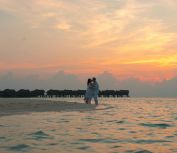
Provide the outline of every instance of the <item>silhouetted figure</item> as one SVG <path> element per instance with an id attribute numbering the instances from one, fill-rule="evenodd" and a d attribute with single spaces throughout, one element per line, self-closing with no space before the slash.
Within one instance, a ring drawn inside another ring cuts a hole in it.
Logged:
<path id="1" fill-rule="evenodd" d="M 95 103 L 95 105 L 98 105 L 98 98 L 99 90 L 99 86 L 98 82 L 97 82 L 95 77 L 93 77 L 92 81 L 94 82 L 92 83 L 93 89 L 93 96 Z"/>
<path id="2" fill-rule="evenodd" d="M 92 80 L 89 78 L 87 82 L 87 88 L 84 99 L 86 103 L 86 104 L 90 104 L 91 103 L 92 91 Z"/>
<path id="3" fill-rule="evenodd" d="M 88 79 L 87 84 L 87 89 L 85 95 L 85 101 L 87 104 L 91 104 L 91 102 L 92 98 L 94 98 L 95 104 L 98 105 L 98 98 L 99 90 L 99 86 L 97 82 L 95 77 L 91 80 L 92 79 Z"/>

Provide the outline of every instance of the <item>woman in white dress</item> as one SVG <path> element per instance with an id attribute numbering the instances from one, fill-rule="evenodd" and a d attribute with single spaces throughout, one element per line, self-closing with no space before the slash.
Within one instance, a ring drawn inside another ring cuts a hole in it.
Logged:
<path id="1" fill-rule="evenodd" d="M 87 90 L 86 91 L 84 101 L 85 99 L 86 104 L 91 104 L 91 99 L 93 94 L 93 90 L 92 87 L 93 89 L 92 80 L 90 79 L 88 79 L 87 84 Z"/>

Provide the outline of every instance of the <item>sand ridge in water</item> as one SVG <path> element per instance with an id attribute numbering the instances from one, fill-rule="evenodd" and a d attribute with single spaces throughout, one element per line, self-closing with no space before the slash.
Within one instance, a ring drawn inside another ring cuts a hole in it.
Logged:
<path id="1" fill-rule="evenodd" d="M 8 99 L 2 98 L 4 99 L 0 99 L 0 116 L 11 115 L 28 113 L 35 112 L 50 112 L 69 111 L 81 111 L 92 110 L 96 109 L 96 106 L 94 105 L 87 105 L 83 103 L 74 102 L 70 102 L 62 101 L 61 100 L 55 101 L 43 99 L 36 99 L 14 98 L 16 99 L 10 98 L 6 98 Z"/>

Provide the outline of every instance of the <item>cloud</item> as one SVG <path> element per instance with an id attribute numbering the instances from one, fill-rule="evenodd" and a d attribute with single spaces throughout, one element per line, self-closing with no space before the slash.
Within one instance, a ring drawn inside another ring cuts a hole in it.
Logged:
<path id="1" fill-rule="evenodd" d="M 94 16 L 90 19 L 88 19 L 88 27 L 84 33 L 83 31 L 83 36 L 89 38 L 86 47 L 91 47 L 91 48 L 95 47 L 104 46 L 104 47 L 108 44 L 112 43 L 113 42 L 122 40 L 122 32 L 125 32 L 126 28 L 130 23 L 134 21 L 136 17 L 142 10 L 138 8 L 137 9 L 133 3 L 131 3 L 128 2 L 123 5 L 119 6 L 119 3 L 117 3 L 117 9 L 110 10 L 110 8 L 107 8 L 110 12 L 103 13 L 102 11 L 98 11 L 95 16 Z M 104 3 L 105 5 L 106 8 L 106 3 Z"/>
<path id="2" fill-rule="evenodd" d="M 97 79 L 100 84 L 100 89 L 104 90 L 112 88 L 110 89 L 117 89 L 119 86 L 119 82 L 116 78 L 116 77 L 111 74 L 110 72 L 104 71 L 104 72 L 98 75 L 97 74 Z"/>
<path id="3" fill-rule="evenodd" d="M 88 1 L 82 0 L 30 0 L 26 1 L 22 0 L 0 0 L 0 11 L 7 15 L 11 15 L 15 21 L 11 21 L 6 28 L 1 29 L 2 34 L 0 38 L 1 61 L 0 66 L 1 70 L 17 70 L 22 69 L 28 71 L 39 69 L 51 71 L 61 69 L 74 74 L 87 74 L 91 72 L 97 74 L 105 70 L 105 69 L 122 78 L 134 77 L 144 80 L 160 80 L 170 78 L 175 75 L 176 65 L 176 41 L 177 37 L 176 14 L 177 5 L 175 0 L 147 0 L 92 0 Z"/>
<path id="4" fill-rule="evenodd" d="M 7 88 L 19 90 L 20 89 L 31 89 L 29 90 L 38 89 L 46 89 L 44 90 L 53 89 L 76 89 L 74 90 L 81 89 L 86 89 L 86 84 L 87 78 L 83 81 L 80 80 L 77 75 L 69 73 L 67 73 L 63 71 L 60 71 L 56 73 L 51 75 L 47 78 L 40 79 L 38 75 L 31 75 L 20 77 L 11 72 L 6 73 L 0 75 L 0 85 L 1 83 L 0 90 L 2 90 Z M 101 90 L 110 89 L 114 89 L 118 90 L 122 89 L 126 89 L 130 90 L 130 96 L 135 97 L 176 97 L 177 85 L 177 78 L 174 78 L 157 83 L 153 84 L 147 83 L 149 82 L 144 82 L 132 77 L 128 79 L 122 80 L 121 80 L 116 77 L 111 73 L 107 71 L 103 72 L 96 76 L 96 77 L 99 83 L 100 87 Z"/>
<path id="5" fill-rule="evenodd" d="M 22 77 L 20 78 L 13 73 L 11 72 L 7 72 L 9 73 L 1 74 L 0 79 L 1 89 L 7 89 L 5 88 L 16 89 L 24 88 L 27 89 L 32 89 L 37 87 L 41 88 L 40 83 L 41 82 L 36 75 L 30 75 L 26 77 Z"/>
<path id="6" fill-rule="evenodd" d="M 40 78 L 39 75 L 32 75 L 22 76 L 20 77 L 11 72 L 5 73 L 6 74 L 1 74 L 0 79 L 1 89 L 5 89 L 8 88 L 13 89 L 17 89 L 17 90 L 22 88 L 25 89 L 47 89 L 78 89 L 86 87 L 79 81 L 79 80 L 76 75 L 72 74 L 68 74 L 62 71 L 60 71 L 46 78 Z"/>
<path id="7" fill-rule="evenodd" d="M 54 27 L 57 29 L 69 31 L 71 29 L 71 25 L 70 24 L 66 22 L 61 22 L 63 23 L 59 23 Z"/>
<path id="8" fill-rule="evenodd" d="M 54 75 L 49 78 L 50 79 L 45 80 L 46 83 L 45 83 L 48 89 L 50 88 L 53 89 L 51 88 L 58 89 L 78 89 L 83 88 L 82 85 L 82 84 L 79 80 L 77 76 L 73 74 L 67 74 L 63 71 L 60 71 L 58 72 Z"/>
<path id="9" fill-rule="evenodd" d="M 177 60 L 176 62 L 177 56 L 177 55 L 172 55 L 174 56 L 168 55 L 163 55 L 159 56 L 153 59 L 153 57 L 150 57 L 146 59 L 146 58 L 142 60 L 143 59 L 139 59 L 132 61 L 127 61 L 121 64 L 147 64 L 145 63 L 149 64 L 147 63 L 157 64 L 159 66 L 176 66 L 177 64 Z"/>
<path id="10" fill-rule="evenodd" d="M 1 5 L 0 8 L 0 9 L 4 11 L 12 14 L 15 16 L 19 17 L 25 21 L 23 22 L 25 22 L 34 28 L 39 28 L 48 22 L 49 19 L 53 18 L 54 20 L 58 18 L 60 18 L 62 21 L 61 17 L 62 15 L 61 11 L 67 8 L 63 2 L 62 1 L 52 0 L 44 0 L 46 1 L 40 0 L 37 1 L 33 0 L 28 1 L 18 0 L 0 0 Z M 58 20 L 54 21 L 57 22 L 57 21 Z"/>
<path id="11" fill-rule="evenodd" d="M 34 28 L 39 28 L 47 26 L 47 28 L 52 28 L 65 31 L 67 32 L 69 30 L 77 33 L 78 39 L 82 39 L 83 43 L 83 47 L 89 47 L 93 48 L 102 46 L 105 47 L 109 46 L 109 50 L 115 48 L 120 51 L 121 50 L 128 50 L 125 44 L 129 44 L 129 46 L 135 46 L 129 48 L 135 48 L 137 45 L 139 49 L 152 49 L 162 47 L 170 41 L 174 39 L 174 33 L 162 30 L 168 27 L 166 21 L 163 17 L 153 18 L 157 13 L 155 7 L 156 6 L 162 6 L 158 8 L 166 8 L 168 13 L 170 11 L 170 6 L 174 4 L 175 2 L 168 2 L 165 0 L 160 0 L 156 2 L 152 1 L 126 0 L 123 2 L 115 0 L 107 1 L 97 1 L 99 0 L 91 1 L 78 0 L 74 1 L 63 0 L 59 1 L 55 0 L 37 1 L 33 0 L 27 1 L 20 0 L 16 1 L 12 0 L 0 0 L 1 5 L 0 9 L 21 18 L 30 25 Z M 165 6 L 169 3 L 169 7 Z"/>

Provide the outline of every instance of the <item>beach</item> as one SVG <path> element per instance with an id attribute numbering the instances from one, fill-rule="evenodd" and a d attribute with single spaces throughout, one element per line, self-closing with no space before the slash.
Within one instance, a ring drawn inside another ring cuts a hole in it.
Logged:
<path id="1" fill-rule="evenodd" d="M 173 153 L 177 152 L 177 148 L 176 144 L 177 140 L 177 99 L 163 98 L 101 98 L 98 106 L 84 104 L 83 99 L 67 98 L 50 98 L 52 99 L 40 98 L 22 99 L 18 98 L 14 99 L 0 99 L 0 152 L 5 153 L 27 152 L 28 153 L 59 153 L 66 153 L 70 152 L 77 153 L 85 153 L 89 152 L 98 153 L 102 152 L 107 153 Z"/>
<path id="2" fill-rule="evenodd" d="M 86 105 L 83 100 L 83 103 L 79 102 L 70 102 L 58 100 L 58 101 L 50 99 L 37 99 L 30 98 L 32 99 L 24 98 L 3 98 L 1 99 L 0 100 L 0 116 L 13 115 L 18 114 L 22 114 L 36 112 L 51 112 L 70 111 L 83 111 L 95 109 L 96 106 L 94 105 Z"/>

